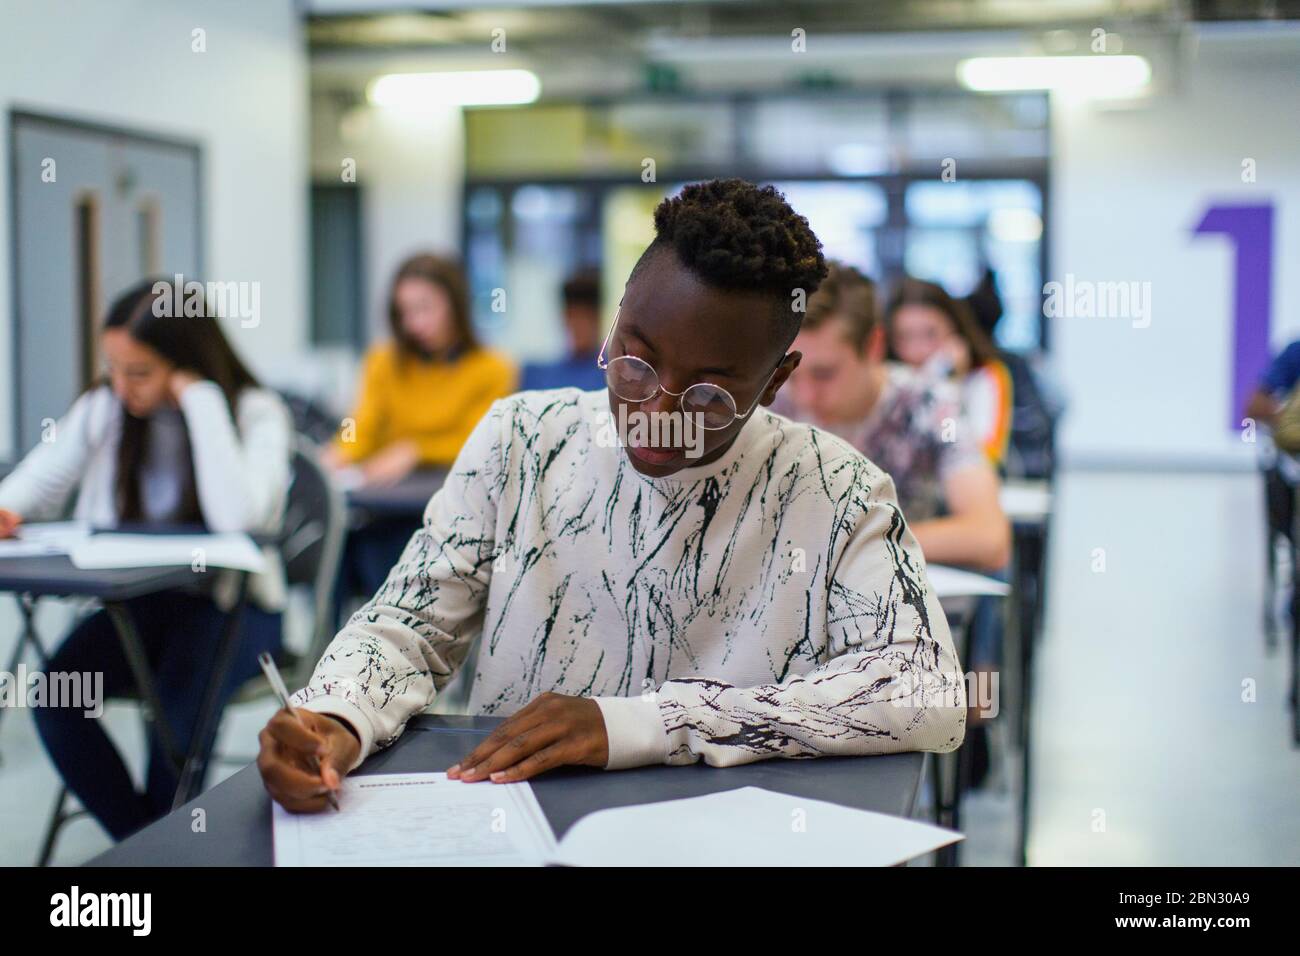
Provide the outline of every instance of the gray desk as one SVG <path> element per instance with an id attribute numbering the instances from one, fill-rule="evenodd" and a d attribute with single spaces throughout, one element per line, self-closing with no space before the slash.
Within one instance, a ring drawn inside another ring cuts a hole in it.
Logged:
<path id="1" fill-rule="evenodd" d="M 97 598 L 103 601 L 121 601 L 185 585 L 193 580 L 194 573 L 189 566 L 112 569 L 84 569 L 76 567 L 67 555 L 36 556 L 0 558 L 0 592 L 8 591 L 36 596 L 84 596 Z"/>
<path id="2" fill-rule="evenodd" d="M 444 469 L 423 469 L 414 472 L 392 486 L 386 487 L 360 487 L 347 492 L 348 505 L 355 524 L 373 518 L 410 518 L 419 522 L 430 499 L 444 485 L 448 472 Z"/>
<path id="3" fill-rule="evenodd" d="M 531 781 L 535 794 L 558 838 L 579 818 L 599 809 L 694 796 L 751 785 L 868 810 L 910 817 L 915 808 L 925 755 L 913 753 L 873 757 L 767 761 L 723 769 L 698 764 L 684 767 L 658 766 L 611 772 L 585 768 L 559 768 Z M 94 866 L 272 866 L 271 803 L 255 766 L 249 766 L 209 791 L 89 862 Z M 395 746 L 372 756 L 356 772 L 360 774 L 442 771 L 465 756 L 502 718 L 440 716 L 415 718 Z M 198 807 L 206 812 L 206 833 L 192 832 L 192 811 Z"/>
<path id="4" fill-rule="evenodd" d="M 193 580 L 193 572 L 188 566 L 120 569 L 78 569 L 66 555 L 35 556 L 0 558 L 0 592 L 13 592 L 17 596 L 22 619 L 22 627 L 8 664 L 8 673 L 14 673 L 29 644 L 37 650 L 43 668 L 48 662 L 48 651 L 40 641 L 34 625 L 36 603 L 42 597 L 84 596 L 99 599 L 114 616 L 114 623 L 118 624 L 124 613 L 121 609 L 124 602 L 133 598 L 182 586 Z M 132 644 L 128 653 L 136 655 L 138 645 Z M 128 644 L 135 639 L 133 633 L 123 638 Z"/>
<path id="5" fill-rule="evenodd" d="M 180 747 L 166 721 L 154 719 L 162 711 L 153 674 L 126 603 L 130 599 L 192 584 L 196 573 L 188 565 L 113 569 L 84 569 L 76 567 L 67 555 L 0 558 L 0 592 L 15 592 L 22 616 L 22 628 L 7 670 L 14 673 L 28 643 L 37 649 L 43 669 L 49 664 L 49 654 L 38 638 L 34 623 L 36 603 L 42 597 L 84 596 L 98 599 L 110 617 L 134 677 L 151 728 L 179 778 L 176 802 L 195 793 L 200 785 L 203 771 L 202 742 L 212 731 L 218 712 L 218 695 L 237 643 L 239 622 L 247 596 L 248 574 L 239 571 L 237 603 L 224 624 L 217 660 L 208 686 L 204 690 L 193 739 L 187 751 Z M 66 818 L 63 796 L 41 852 L 41 865 L 48 861 L 59 829 Z"/>

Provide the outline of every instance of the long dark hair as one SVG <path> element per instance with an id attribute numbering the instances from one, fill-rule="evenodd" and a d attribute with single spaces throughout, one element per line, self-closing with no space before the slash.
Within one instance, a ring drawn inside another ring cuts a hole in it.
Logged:
<path id="1" fill-rule="evenodd" d="M 910 277 L 905 277 L 898 284 L 890 298 L 885 314 L 885 320 L 888 343 L 888 358 L 896 361 L 898 357 L 893 346 L 894 320 L 899 309 L 906 305 L 928 306 L 941 312 L 956 332 L 965 342 L 970 350 L 972 369 L 980 367 L 998 358 L 998 353 L 992 341 L 979 325 L 967 304 L 953 298 L 939 285 Z"/>
<path id="2" fill-rule="evenodd" d="M 202 291 L 194 291 L 200 305 L 197 315 L 187 314 L 183 304 L 194 301 L 185 291 L 187 284 L 182 276 L 174 288 L 170 280 L 147 279 L 123 293 L 110 308 L 103 329 L 121 329 L 177 367 L 213 382 L 221 389 L 234 418 L 239 394 L 245 388 L 258 386 L 258 382 L 232 349 Z M 140 469 L 148 451 L 149 431 L 147 419 L 132 415 L 124 406 L 116 469 L 115 498 L 119 521 L 126 522 L 142 520 Z M 202 523 L 189 445 L 188 429 L 186 433 L 182 503 L 177 520 L 184 523 Z"/>
<path id="3" fill-rule="evenodd" d="M 456 340 L 448 351 L 448 357 L 454 357 L 480 347 L 470 317 L 468 286 L 461 265 L 455 260 L 425 253 L 412 256 L 400 265 L 391 283 L 388 310 L 391 331 L 402 355 L 408 357 L 424 357 L 424 353 L 403 329 L 396 298 L 396 287 L 404 280 L 414 278 L 426 281 L 441 289 L 448 296 Z"/>

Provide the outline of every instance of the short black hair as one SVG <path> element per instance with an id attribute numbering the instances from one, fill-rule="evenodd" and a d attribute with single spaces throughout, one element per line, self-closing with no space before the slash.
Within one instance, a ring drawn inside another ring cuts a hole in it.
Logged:
<path id="1" fill-rule="evenodd" d="M 599 271 L 593 268 L 586 268 L 573 273 L 562 285 L 562 299 L 566 307 L 577 307 L 586 306 L 595 309 L 599 309 L 601 288 Z"/>
<path id="2" fill-rule="evenodd" d="M 673 249 L 680 264 L 705 283 L 723 289 L 770 294 L 773 300 L 774 312 L 791 341 L 798 332 L 803 312 L 794 308 L 794 290 L 803 290 L 805 299 L 811 296 L 828 273 L 821 246 L 804 216 L 797 214 L 773 185 L 760 186 L 736 177 L 689 184 L 676 195 L 661 201 L 654 213 L 656 236 L 632 271 L 633 277 L 644 262 L 663 249 Z"/>

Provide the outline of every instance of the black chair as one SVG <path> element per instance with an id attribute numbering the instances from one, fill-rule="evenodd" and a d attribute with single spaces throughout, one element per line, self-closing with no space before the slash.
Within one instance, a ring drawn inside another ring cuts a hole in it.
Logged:
<path id="1" fill-rule="evenodd" d="M 304 687 L 336 631 L 333 618 L 334 590 L 346 532 L 347 510 L 346 497 L 319 463 L 317 449 L 301 435 L 295 449 L 293 483 L 286 512 L 280 550 L 288 587 L 306 589 L 312 600 L 310 636 L 306 650 L 299 654 L 283 649 L 276 662 L 289 690 Z M 243 685 L 229 703 L 234 706 L 263 700 L 274 695 L 263 675 L 257 675 Z M 223 764 L 247 764 L 256 758 L 214 755 L 214 760 Z"/>
<path id="2" fill-rule="evenodd" d="M 1294 555 L 1296 538 L 1293 526 L 1296 514 L 1295 491 L 1282 474 L 1276 463 L 1261 468 L 1264 488 L 1266 528 L 1266 582 L 1263 620 L 1266 648 L 1271 651 L 1276 648 L 1281 627 L 1276 615 L 1276 599 L 1278 579 L 1277 558 L 1277 545 L 1284 540 Z"/>
<path id="3" fill-rule="evenodd" d="M 291 460 L 291 479 L 281 531 L 276 543 L 289 587 L 308 587 L 312 594 L 311 638 L 307 652 L 299 657 L 285 653 L 279 663 L 290 687 L 304 684 L 333 633 L 330 617 L 333 599 L 333 584 L 337 573 L 346 521 L 346 500 L 320 464 L 316 447 L 300 434 L 295 439 Z M 42 845 L 37 865 L 48 866 L 63 825 L 87 811 L 68 807 L 72 796 L 66 787 L 61 787 Z M 259 675 L 242 686 L 229 703 L 236 704 L 258 699 L 271 692 L 265 679 Z M 139 696 L 133 692 L 114 699 L 139 703 Z M 201 781 L 208 767 L 200 767 L 195 779 Z M 207 732 L 216 736 L 216 727 Z"/>
<path id="4" fill-rule="evenodd" d="M 1300 520 L 1300 488 L 1290 489 L 1291 514 L 1292 522 L 1290 535 L 1292 588 L 1290 605 L 1289 650 L 1289 704 L 1292 714 L 1292 738 L 1295 745 L 1300 747 L 1300 550 L 1296 547 L 1300 539 L 1300 526 L 1295 523 Z"/>

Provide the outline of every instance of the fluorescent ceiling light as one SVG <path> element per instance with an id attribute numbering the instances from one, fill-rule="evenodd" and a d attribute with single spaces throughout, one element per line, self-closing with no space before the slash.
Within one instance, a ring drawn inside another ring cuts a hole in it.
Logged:
<path id="1" fill-rule="evenodd" d="M 1151 75 L 1150 63 L 1143 57 L 1134 55 L 1098 55 L 1072 56 L 979 57 L 963 60 L 958 64 L 957 75 L 960 82 L 969 89 L 984 92 L 1024 90 L 1056 90 L 1093 97 L 1111 97 L 1133 95 L 1149 83 Z"/>
<path id="2" fill-rule="evenodd" d="M 379 77 L 368 86 L 367 96 L 372 104 L 403 109 L 417 109 L 434 105 L 477 106 L 521 104 L 535 102 L 540 92 L 541 84 L 535 73 L 519 69 L 475 71 L 389 74 Z"/>
<path id="3" fill-rule="evenodd" d="M 891 171 L 890 154 L 886 148 L 877 144 L 855 143 L 842 143 L 829 148 L 826 158 L 827 167 L 834 173 L 841 176 L 864 176 L 884 174 Z"/>

